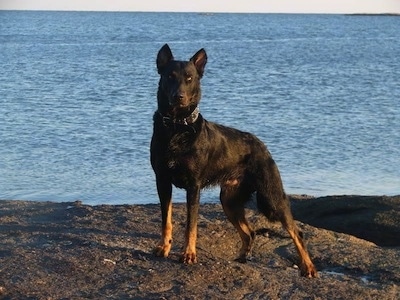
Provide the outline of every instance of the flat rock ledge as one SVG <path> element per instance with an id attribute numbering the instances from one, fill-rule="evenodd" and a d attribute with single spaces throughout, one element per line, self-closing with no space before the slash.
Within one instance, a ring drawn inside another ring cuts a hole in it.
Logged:
<path id="1" fill-rule="evenodd" d="M 152 250 L 159 239 L 160 223 L 159 205 L 110 205 L 88 206 L 78 201 L 69 203 L 18 201 L 0 201 L 0 299 L 250 299 L 400 299 L 400 196 L 336 196 L 317 198 L 302 196 L 292 196 L 292 209 L 299 226 L 303 230 L 310 253 L 319 272 L 319 278 L 309 279 L 300 277 L 297 265 L 297 255 L 288 234 L 282 230 L 279 224 L 271 223 L 250 207 L 247 211 L 247 217 L 258 233 L 249 262 L 243 265 L 234 261 L 240 246 L 240 239 L 232 225 L 226 220 L 220 204 L 202 204 L 200 209 L 198 247 L 198 264 L 189 266 L 179 263 L 179 256 L 182 250 L 185 224 L 186 209 L 184 204 L 174 204 L 174 239 L 171 253 L 168 258 L 153 257 Z"/>

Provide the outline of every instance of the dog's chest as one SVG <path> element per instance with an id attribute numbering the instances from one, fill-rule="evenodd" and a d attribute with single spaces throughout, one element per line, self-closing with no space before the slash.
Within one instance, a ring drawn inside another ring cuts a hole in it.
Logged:
<path id="1" fill-rule="evenodd" d="M 179 142 L 172 140 L 168 147 L 165 159 L 166 166 L 174 184 L 179 187 L 183 188 L 193 183 L 201 172 L 201 168 L 198 164 L 198 151 L 191 144 L 186 141 L 179 140 Z"/>
<path id="2" fill-rule="evenodd" d="M 174 159 L 171 158 L 167 160 L 167 167 L 172 183 L 176 186 L 180 188 L 185 188 L 191 186 L 196 180 L 197 172 L 195 168 L 194 169 L 194 164 L 190 157 L 182 157 Z"/>
<path id="3" fill-rule="evenodd" d="M 174 153 L 169 152 L 167 156 L 167 158 L 166 162 L 168 170 L 169 170 L 174 173 L 186 172 L 193 173 L 196 168 L 195 165 L 195 160 L 196 160 L 194 155 L 189 153 Z"/>

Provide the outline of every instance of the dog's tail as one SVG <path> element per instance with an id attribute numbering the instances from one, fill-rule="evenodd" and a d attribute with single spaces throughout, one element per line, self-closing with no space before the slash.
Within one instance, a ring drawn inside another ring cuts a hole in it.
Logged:
<path id="1" fill-rule="evenodd" d="M 256 182 L 256 192 L 257 206 L 260 212 L 266 216 L 271 221 L 282 221 L 287 213 L 290 213 L 290 206 L 288 198 L 284 190 L 282 182 L 278 168 L 273 159 L 269 156 L 262 165 L 258 167 L 259 173 Z"/>

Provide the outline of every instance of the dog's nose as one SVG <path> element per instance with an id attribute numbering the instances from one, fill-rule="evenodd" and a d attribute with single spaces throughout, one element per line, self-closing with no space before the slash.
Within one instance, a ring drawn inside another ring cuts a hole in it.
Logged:
<path id="1" fill-rule="evenodd" d="M 185 93 L 181 92 L 175 92 L 177 93 L 173 93 L 171 98 L 170 99 L 170 105 L 175 105 L 179 104 L 180 105 L 184 103 L 186 98 L 185 95 Z"/>
<path id="2" fill-rule="evenodd" d="M 184 100 L 185 97 L 184 93 L 175 93 L 173 96 L 173 97 L 175 101 L 180 101 Z"/>
<path id="3" fill-rule="evenodd" d="M 175 99 L 179 100 L 183 100 L 184 98 L 184 94 L 182 93 L 176 93 L 175 95 Z"/>

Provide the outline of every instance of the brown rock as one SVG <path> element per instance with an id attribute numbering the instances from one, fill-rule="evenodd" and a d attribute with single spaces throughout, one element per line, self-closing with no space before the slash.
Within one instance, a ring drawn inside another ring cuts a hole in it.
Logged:
<path id="1" fill-rule="evenodd" d="M 400 247 L 381 247 L 353 236 L 299 223 L 305 234 L 310 252 L 319 271 L 320 277 L 315 279 L 301 278 L 295 265 L 297 256 L 290 238 L 277 224 L 270 224 L 260 215 L 249 209 L 248 214 L 258 233 L 250 261 L 244 265 L 233 261 L 240 247 L 240 241 L 235 229 L 226 219 L 219 204 L 203 204 L 200 209 L 198 249 L 199 264 L 191 266 L 181 265 L 178 260 L 183 242 L 183 233 L 185 225 L 185 204 L 174 204 L 174 240 L 171 256 L 165 259 L 153 257 L 152 250 L 159 238 L 160 214 L 158 205 L 87 206 L 79 203 L 65 203 L 10 201 L 0 201 L 0 299 L 332 299 L 398 299 L 400 295 Z M 293 207 L 299 219 L 310 217 L 312 223 L 325 217 L 325 223 L 335 224 L 335 216 L 346 216 L 346 223 L 373 227 L 373 223 L 399 230 L 394 219 L 398 213 L 398 197 L 376 197 L 376 213 L 366 214 L 361 218 L 357 209 L 349 210 L 338 209 L 338 203 L 355 200 L 352 207 L 370 206 L 369 198 L 345 197 L 329 198 L 321 199 L 294 200 Z M 375 216 L 370 221 L 366 222 L 367 216 Z M 340 224 L 343 218 L 337 220 Z"/>

